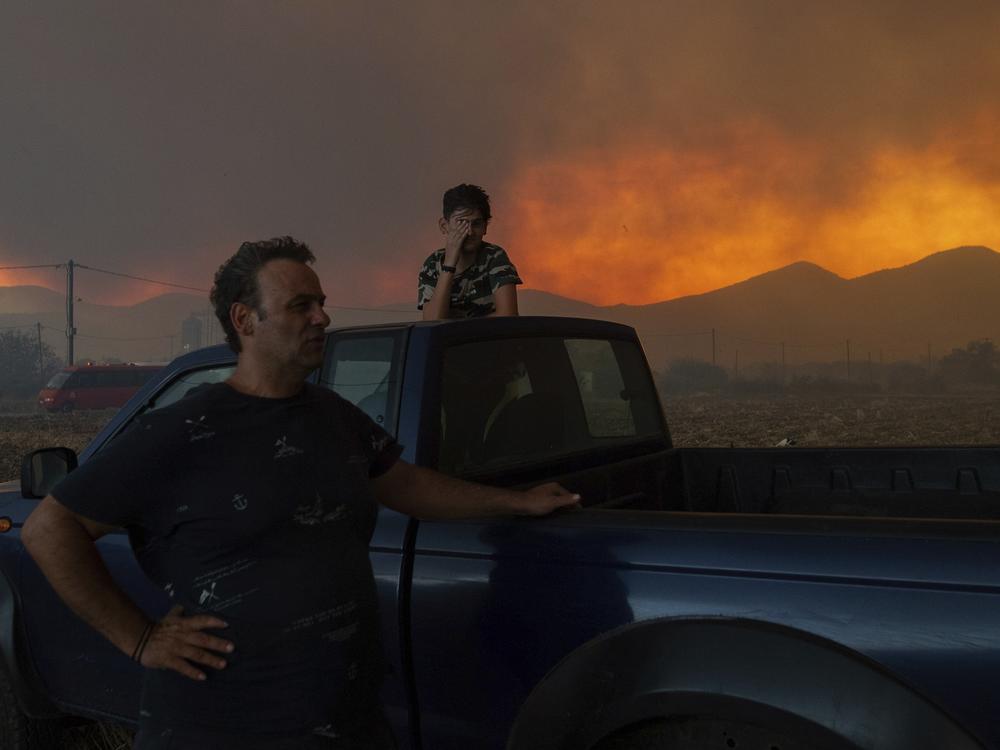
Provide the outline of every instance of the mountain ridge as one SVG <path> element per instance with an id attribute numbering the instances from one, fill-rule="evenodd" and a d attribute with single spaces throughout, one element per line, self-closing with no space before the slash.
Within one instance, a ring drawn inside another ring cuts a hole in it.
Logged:
<path id="1" fill-rule="evenodd" d="M 925 357 L 928 349 L 943 354 L 976 338 L 1000 338 L 1000 265 L 1000 252 L 974 244 L 939 251 L 906 265 L 844 278 L 810 261 L 797 261 L 714 290 L 643 305 L 596 305 L 542 290 L 521 288 L 518 296 L 521 314 L 602 318 L 635 326 L 655 368 L 676 357 L 696 357 L 735 367 L 736 362 L 773 361 L 781 348 L 798 359 L 833 360 L 843 357 L 847 348 L 897 358 Z M 77 328 L 81 333 L 77 346 L 79 356 L 150 360 L 158 355 L 164 359 L 179 351 L 180 322 L 192 315 L 210 320 L 212 310 L 204 297 L 172 292 L 127 307 L 97 305 L 82 301 L 76 303 Z M 46 325 L 45 339 L 60 355 L 65 349 L 64 295 L 43 287 L 0 287 L 0 327 Z M 411 302 L 369 307 L 329 307 L 334 326 L 418 319 Z M 137 338 L 145 341 L 113 342 L 114 338 Z"/>

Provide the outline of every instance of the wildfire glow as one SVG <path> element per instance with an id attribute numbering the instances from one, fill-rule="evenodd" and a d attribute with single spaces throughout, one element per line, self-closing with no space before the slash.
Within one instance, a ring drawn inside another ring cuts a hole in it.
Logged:
<path id="1" fill-rule="evenodd" d="M 22 270 L 0 270 L 0 287 L 9 286 L 27 286 L 31 285 L 45 287 L 53 289 L 61 287 L 64 283 L 65 272 L 60 269 L 26 269 Z M 0 265 L 4 265 L 2 252 L 0 254 Z"/>
<path id="2" fill-rule="evenodd" d="M 593 152 L 521 169 L 504 191 L 513 205 L 504 213 L 504 238 L 528 286 L 600 304 L 644 304 L 715 289 L 799 260 L 809 260 L 847 278 L 912 262 L 934 252 L 968 243 L 1000 248 L 1000 170 L 982 168 L 983 160 L 993 158 L 985 132 L 998 133 L 996 119 L 986 118 L 964 138 L 951 133 L 920 147 L 883 147 L 870 150 L 861 162 L 839 163 L 820 144 L 788 141 L 758 126 L 734 130 L 720 148 L 680 151 L 641 145 L 611 152 Z"/>

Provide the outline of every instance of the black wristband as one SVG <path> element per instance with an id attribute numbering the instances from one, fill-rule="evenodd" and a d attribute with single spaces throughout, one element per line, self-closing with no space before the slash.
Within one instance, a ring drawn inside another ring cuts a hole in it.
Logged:
<path id="1" fill-rule="evenodd" d="M 133 651 L 131 658 L 134 661 L 141 664 L 141 658 L 150 635 L 154 626 L 154 623 L 148 623 L 144 629 L 142 634 Z"/>
<path id="2" fill-rule="evenodd" d="M 454 266 L 450 266 L 443 264 L 441 266 L 441 271 L 444 272 L 456 273 L 458 267 Z"/>

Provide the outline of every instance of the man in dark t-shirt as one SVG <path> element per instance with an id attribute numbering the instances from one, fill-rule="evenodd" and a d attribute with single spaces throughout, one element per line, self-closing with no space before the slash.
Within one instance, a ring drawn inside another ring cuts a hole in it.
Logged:
<path id="1" fill-rule="evenodd" d="M 226 638 L 241 645 L 222 670 L 194 691 L 186 678 L 170 670 L 149 673 L 141 706 L 146 725 L 166 728 L 192 724 L 230 732 L 291 733 L 306 725 L 318 728 L 334 720 L 341 727 L 375 710 L 381 667 L 373 584 L 366 547 L 374 526 L 376 509 L 368 482 L 388 470 L 398 457 L 400 446 L 358 409 L 330 391 L 310 385 L 291 398 L 261 398 L 240 393 L 224 382 L 207 386 L 175 404 L 139 418 L 132 427 L 53 490 L 53 496 L 67 509 L 101 522 L 130 528 L 138 560 L 148 576 L 188 613 L 215 613 L 227 621 Z M 282 700 L 274 700 L 275 684 L 280 684 Z M 242 457 L 238 465 L 227 460 L 231 453 Z"/>
<path id="2" fill-rule="evenodd" d="M 26 521 L 21 538 L 59 595 L 85 620 L 146 669 L 136 749 L 145 750 L 296 750 L 310 748 L 390 748 L 394 746 L 377 701 L 384 667 L 378 632 L 375 589 L 367 548 L 375 524 L 376 502 L 425 519 L 517 514 L 540 515 L 579 500 L 553 483 L 522 492 L 465 483 L 402 461 L 397 443 L 358 409 L 336 395 L 304 381 L 321 362 L 327 324 L 323 294 L 307 247 L 289 238 L 245 244 L 217 273 L 211 299 L 239 363 L 227 382 L 204 387 L 175 404 L 147 414 L 57 486 Z M 92 541 L 119 527 L 126 527 L 141 567 L 176 603 L 162 620 L 152 623 L 112 580 Z"/>

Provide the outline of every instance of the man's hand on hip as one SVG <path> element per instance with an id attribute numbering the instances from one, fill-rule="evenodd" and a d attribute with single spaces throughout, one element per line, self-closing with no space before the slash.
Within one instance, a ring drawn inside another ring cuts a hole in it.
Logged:
<path id="1" fill-rule="evenodd" d="M 209 629 L 219 629 L 228 627 L 227 623 L 216 617 L 209 615 L 184 616 L 182 605 L 175 605 L 161 621 L 153 625 L 139 659 L 142 666 L 153 669 L 171 669 L 194 680 L 206 680 L 206 674 L 195 665 L 201 665 L 219 670 L 225 668 L 226 662 L 218 653 L 232 653 L 235 647 L 231 642 L 205 632 Z"/>

